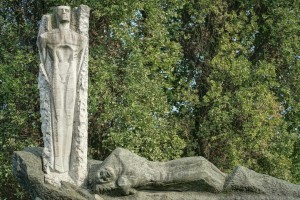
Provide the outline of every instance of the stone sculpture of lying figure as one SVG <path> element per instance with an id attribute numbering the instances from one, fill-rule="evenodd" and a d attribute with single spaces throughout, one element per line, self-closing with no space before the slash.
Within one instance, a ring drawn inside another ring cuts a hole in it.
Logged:
<path id="1" fill-rule="evenodd" d="M 166 162 L 152 162 L 125 149 L 118 148 L 111 153 L 111 154 L 108 158 L 104 160 L 99 169 L 95 170 L 95 172 L 90 173 L 90 179 L 95 191 L 101 191 L 110 190 L 120 188 L 125 195 L 136 193 L 134 188 L 148 189 L 171 190 L 177 190 L 181 191 L 188 190 L 200 190 L 204 188 L 209 191 L 222 191 L 226 175 L 220 171 L 217 167 L 202 157 L 191 157 L 183 158 Z"/>
<path id="2" fill-rule="evenodd" d="M 289 196 L 300 197 L 300 186 L 266 175 L 257 173 L 244 167 L 237 167 L 232 173 L 228 175 L 222 172 L 215 166 L 203 157 L 191 157 L 183 158 L 166 162 L 152 162 L 125 149 L 117 148 L 99 165 L 91 165 L 89 172 L 89 182 L 95 193 L 102 193 L 105 191 L 115 190 L 116 191 L 121 189 L 121 192 L 126 195 L 133 194 L 140 189 L 162 190 L 179 191 L 197 191 L 218 192 L 234 190 L 252 192 L 266 194 L 277 194 L 281 196 Z"/>

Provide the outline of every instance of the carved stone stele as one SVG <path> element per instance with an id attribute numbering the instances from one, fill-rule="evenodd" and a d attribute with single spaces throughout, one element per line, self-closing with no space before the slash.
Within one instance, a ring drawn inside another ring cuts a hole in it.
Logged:
<path id="1" fill-rule="evenodd" d="M 64 181 L 79 185 L 83 184 L 87 174 L 87 100 L 88 78 L 88 47 L 89 7 L 82 5 L 77 8 L 72 9 L 68 6 L 59 6 L 54 9 L 54 14 L 43 15 L 40 25 L 37 43 L 39 50 L 41 63 L 40 64 L 39 80 L 40 100 L 40 107 L 44 145 L 43 158 L 43 167 L 46 182 L 60 186 L 60 181 Z"/>

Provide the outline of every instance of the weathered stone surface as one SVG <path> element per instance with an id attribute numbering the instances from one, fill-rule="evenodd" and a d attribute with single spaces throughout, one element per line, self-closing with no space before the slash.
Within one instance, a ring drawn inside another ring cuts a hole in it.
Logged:
<path id="1" fill-rule="evenodd" d="M 237 167 L 232 173 L 227 176 L 224 187 L 224 191 L 220 193 L 203 191 L 195 191 L 195 186 L 190 188 L 184 187 L 186 189 L 192 189 L 192 191 L 182 191 L 182 186 L 178 185 L 178 188 L 173 187 L 166 187 L 163 182 L 161 188 L 157 185 L 152 185 L 145 190 L 143 187 L 136 187 L 135 193 L 131 195 L 123 196 L 118 193 L 93 194 L 92 190 L 82 188 L 74 186 L 70 183 L 62 182 L 61 187 L 58 188 L 44 182 L 44 174 L 42 170 L 42 148 L 27 148 L 23 151 L 15 152 L 13 158 L 13 167 L 15 175 L 19 182 L 29 193 L 33 199 L 52 200 L 62 200 L 60 199 L 73 200 L 94 199 L 101 200 L 287 200 L 285 199 L 294 200 L 299 199 L 299 185 L 294 185 L 282 180 L 255 172 L 243 167 Z M 110 162 L 104 160 L 103 164 L 101 161 L 91 160 L 88 163 L 90 182 L 96 181 L 94 175 L 100 172 L 99 170 L 104 166 L 107 168 L 110 163 L 115 163 L 115 165 L 109 167 L 118 168 L 123 176 L 128 172 L 133 173 L 130 169 L 121 171 L 123 167 L 129 162 L 134 162 L 128 167 L 133 167 L 133 171 L 139 168 L 141 172 L 144 169 L 148 169 L 150 165 L 147 168 L 147 160 L 130 153 L 131 158 L 127 157 L 128 161 L 123 160 L 116 162 L 110 160 L 119 159 L 117 155 L 123 155 L 128 150 L 117 149 L 118 153 L 114 153 L 109 157 Z M 193 162 L 188 159 L 187 168 L 196 169 L 192 164 Z M 168 165 L 172 166 L 171 164 L 177 165 L 177 161 L 175 162 L 170 161 Z M 170 189 L 174 191 L 157 191 L 161 190 Z M 207 189 L 201 183 L 200 188 Z M 162 164 L 153 162 L 152 165 Z M 182 164 L 181 170 L 189 170 L 184 169 Z M 115 187 L 120 187 L 117 182 Z M 114 159 L 110 158 L 115 155 Z M 196 164 L 195 166 L 200 166 Z"/>
<path id="2" fill-rule="evenodd" d="M 196 192 L 185 192 L 165 191 L 138 191 L 135 195 L 123 196 L 114 197 L 110 196 L 104 195 L 101 197 L 105 200 L 299 200 L 299 198 L 287 196 L 267 195 L 251 193 L 243 192 L 239 192 L 224 194 L 226 193 L 220 193 Z"/>
<path id="3" fill-rule="evenodd" d="M 43 158 L 43 166 L 46 181 L 54 185 L 60 186 L 60 181 L 65 181 L 79 186 L 83 184 L 87 174 L 87 98 L 88 76 L 88 47 L 89 7 L 82 5 L 72 10 L 69 6 L 60 6 L 56 7 L 53 14 L 44 15 L 41 20 L 37 43 L 39 48 L 41 64 L 40 65 L 39 81 L 40 99 L 40 107 L 44 145 Z"/>
<path id="4" fill-rule="evenodd" d="M 66 182 L 62 182 L 60 189 L 50 184 L 45 183 L 44 178 L 44 174 L 42 170 L 42 148 L 27 148 L 23 151 L 14 152 L 13 159 L 13 171 L 17 179 L 20 184 L 30 195 L 32 199 L 53 200 L 62 200 L 60 199 L 69 200 L 85 200 L 87 199 L 92 200 L 97 199 L 86 190 L 75 186 L 71 184 Z"/>
<path id="5" fill-rule="evenodd" d="M 288 197 L 290 199 L 295 199 L 299 198 L 300 186 L 266 175 L 257 173 L 244 167 L 238 167 L 229 175 L 223 173 L 214 165 L 202 157 L 195 157 L 183 158 L 166 162 L 151 162 L 125 149 L 118 148 L 98 166 L 98 170 L 89 171 L 89 180 L 92 186 L 94 192 L 105 193 L 111 195 L 117 195 L 121 193 L 126 195 L 133 194 L 137 194 L 127 199 L 157 199 L 195 199 L 199 198 L 194 196 L 202 196 L 199 199 L 284 199 Z M 156 191 L 157 192 L 145 192 L 144 189 Z M 173 191 L 165 193 L 157 191 L 165 191 Z M 184 193 L 179 193 L 174 191 L 184 191 Z M 221 194 L 212 194 L 217 192 Z M 106 199 L 111 199 L 107 196 Z M 111 193 L 106 191 L 113 191 Z"/>
<path id="6" fill-rule="evenodd" d="M 268 195 L 287 196 L 300 197 L 300 185 L 296 185 L 280 179 L 275 178 L 269 175 L 261 174 L 249 169 L 238 165 L 228 177 L 226 181 L 224 186 L 224 190 L 230 191 L 231 190 L 246 191 L 264 194 Z"/>
<path id="7" fill-rule="evenodd" d="M 114 190 L 121 189 L 121 193 L 127 194 L 134 194 L 136 189 L 148 189 L 182 191 L 203 191 L 222 192 L 226 174 L 222 173 L 218 168 L 204 158 L 202 157 L 191 157 L 183 158 L 166 162 L 152 162 L 125 149 L 118 148 L 111 153 L 111 155 L 106 159 L 105 159 L 98 170 L 89 172 L 89 180 L 94 189 L 95 192 L 100 192 L 108 190 Z"/>

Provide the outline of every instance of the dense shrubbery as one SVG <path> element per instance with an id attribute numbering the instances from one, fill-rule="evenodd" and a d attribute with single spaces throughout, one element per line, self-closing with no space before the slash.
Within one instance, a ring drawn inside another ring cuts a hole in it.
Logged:
<path id="1" fill-rule="evenodd" d="M 117 146 L 125 147 L 152 160 L 166 160 L 184 156 L 193 156 L 200 155 L 206 157 L 224 171 L 228 171 L 235 165 L 243 165 L 260 172 L 265 173 L 294 182 L 300 182 L 300 151 L 299 138 L 300 113 L 299 18 L 299 1 L 273 1 L 243 1 L 239 0 L 231 1 L 222 0 L 212 1 L 203 0 L 197 1 L 178 0 L 160 1 L 156 0 L 142 1 L 55 0 L 45 1 L 28 0 L 22 1 L 2 1 L 0 9 L 0 190 L 0 199 L 27 199 L 14 180 L 11 170 L 11 158 L 12 152 L 31 145 L 42 145 L 42 137 L 40 129 L 37 81 L 39 59 L 35 42 L 38 30 L 38 23 L 42 15 L 50 11 L 51 7 L 64 4 L 74 7 L 80 4 L 87 4 L 92 8 L 90 20 L 89 107 L 89 156 L 98 159 L 103 159 Z"/>

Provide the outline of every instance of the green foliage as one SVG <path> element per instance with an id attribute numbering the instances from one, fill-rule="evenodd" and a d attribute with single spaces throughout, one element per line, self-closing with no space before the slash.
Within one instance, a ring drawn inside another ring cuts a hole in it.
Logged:
<path id="1" fill-rule="evenodd" d="M 18 185 L 12 173 L 12 155 L 14 151 L 22 150 L 23 148 L 34 144 L 39 146 L 40 138 L 39 105 L 37 83 L 36 85 L 37 64 L 35 55 L 33 49 L 30 44 L 32 30 L 30 30 L 33 26 L 22 23 L 17 23 L 19 12 L 7 14 L 3 7 L 1 7 L 0 28 L 0 44 L 0 61 L 0 134 L 0 183 L 1 187 L 0 194 L 0 199 L 27 199 L 29 198 Z M 8 20 L 16 23 L 7 23 Z M 17 34 L 22 34 L 22 38 Z M 7 9 L 10 7 L 4 7 Z"/>
<path id="2" fill-rule="evenodd" d="M 298 132 L 299 118 L 294 115 L 299 111 L 293 103 L 299 102 L 299 98 L 297 99 L 290 96 L 300 94 L 294 85 L 295 81 L 286 77 L 299 77 L 299 73 L 296 71 L 299 58 L 297 54 L 299 39 L 296 35 L 299 33 L 299 17 L 299 7 L 298 3 L 292 1 L 284 4 L 280 1 L 216 1 L 212 2 L 206 1 L 202 1 L 185 5 L 181 12 L 180 21 L 184 23 L 182 35 L 178 34 L 175 38 L 183 45 L 184 59 L 181 67 L 189 71 L 186 75 L 189 79 L 194 79 L 199 101 L 194 107 L 197 114 L 191 117 L 195 122 L 190 124 L 196 128 L 189 133 L 192 141 L 197 141 L 196 154 L 204 156 L 224 170 L 229 170 L 236 165 L 244 165 L 257 171 L 269 174 L 292 181 L 300 181 L 297 177 L 292 175 L 297 173 L 295 166 L 299 166 L 297 159 L 293 159 L 293 153 L 296 158 L 299 152 L 297 144 L 293 147 Z M 289 21 L 291 26 L 287 27 Z"/>
<path id="3" fill-rule="evenodd" d="M 177 158 L 182 154 L 185 142 L 178 136 L 176 122 L 172 119 L 171 106 L 168 101 L 167 91 L 172 87 L 172 82 L 174 78 L 172 73 L 180 57 L 180 48 L 178 44 L 171 41 L 167 36 L 167 30 L 165 26 L 168 17 L 156 1 L 144 3 L 140 2 L 129 4 L 121 2 L 111 5 L 109 10 L 100 6 L 94 8 L 93 14 L 95 26 L 90 29 L 96 35 L 102 35 L 101 43 L 97 44 L 91 49 L 90 70 L 90 95 L 90 125 L 91 151 L 92 155 L 105 157 L 107 153 L 119 146 L 127 148 L 152 160 L 161 160 Z M 103 27 L 103 29 L 96 28 Z"/>

